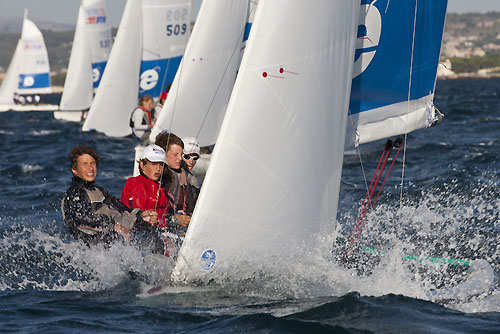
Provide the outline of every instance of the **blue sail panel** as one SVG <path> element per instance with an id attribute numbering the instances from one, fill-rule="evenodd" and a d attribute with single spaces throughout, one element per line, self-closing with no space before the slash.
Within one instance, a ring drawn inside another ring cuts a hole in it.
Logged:
<path id="1" fill-rule="evenodd" d="M 50 77 L 49 73 L 38 73 L 34 74 L 19 74 L 19 80 L 18 89 L 33 89 L 50 88 L 51 86 L 50 81 Z"/>
<path id="2" fill-rule="evenodd" d="M 92 74 L 93 88 L 97 88 L 99 85 L 107 63 L 107 61 L 102 61 L 104 62 L 98 62 L 92 63 Z"/>
<path id="3" fill-rule="evenodd" d="M 357 46 L 350 101 L 350 110 L 357 127 L 369 123 L 383 122 L 385 119 L 399 117 L 416 110 L 425 111 L 421 103 L 432 101 L 439 58 L 447 4 L 447 0 L 429 0 L 397 1 L 383 0 L 373 1 L 362 0 L 357 40 Z M 408 120 L 404 120 L 406 129 L 391 129 L 386 133 L 378 127 L 378 139 L 390 136 L 396 132 L 403 133 L 408 130 L 424 127 L 426 124 L 406 124 Z M 420 101 L 411 105 L 410 110 L 397 106 L 401 103 L 408 105 L 408 97 L 413 101 Z M 420 123 L 423 117 L 416 117 Z"/>
<path id="4" fill-rule="evenodd" d="M 177 57 L 174 57 L 165 59 L 142 61 L 141 65 L 139 83 L 139 97 L 147 94 L 155 98 L 160 96 L 167 86 L 173 82 L 176 73 L 181 61 L 182 55 Z"/>
<path id="5" fill-rule="evenodd" d="M 243 36 L 243 40 L 244 42 L 247 41 L 250 34 L 251 29 L 252 25 L 252 22 L 247 22 L 245 26 L 244 34 Z"/>

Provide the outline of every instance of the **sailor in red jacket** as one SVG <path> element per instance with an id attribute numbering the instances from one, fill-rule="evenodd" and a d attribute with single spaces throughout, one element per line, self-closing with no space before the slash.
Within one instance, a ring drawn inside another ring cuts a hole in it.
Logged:
<path id="1" fill-rule="evenodd" d="M 157 214 L 155 225 L 161 228 L 167 227 L 166 218 L 166 214 L 170 204 L 169 200 L 165 193 L 164 189 L 160 186 L 159 181 L 166 163 L 165 156 L 165 151 L 160 147 L 156 145 L 149 145 L 144 149 L 139 165 L 140 175 L 128 179 L 122 191 L 121 198 L 121 202 L 131 209 L 138 208 L 142 210 L 155 210 Z"/>

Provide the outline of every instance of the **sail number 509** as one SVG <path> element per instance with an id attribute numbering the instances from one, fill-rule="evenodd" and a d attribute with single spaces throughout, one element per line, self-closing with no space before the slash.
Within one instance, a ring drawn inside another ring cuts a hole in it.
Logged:
<path id="1" fill-rule="evenodd" d="M 176 35 L 182 35 L 186 33 L 187 29 L 187 25 L 185 23 L 181 25 L 179 24 L 170 24 L 166 26 L 167 36 Z"/>

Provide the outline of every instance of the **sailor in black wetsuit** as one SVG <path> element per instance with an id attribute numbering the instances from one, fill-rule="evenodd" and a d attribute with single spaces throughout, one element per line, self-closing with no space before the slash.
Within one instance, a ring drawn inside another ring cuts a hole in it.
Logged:
<path id="1" fill-rule="evenodd" d="M 86 146 L 76 146 L 71 151 L 69 157 L 74 176 L 71 184 L 64 196 L 62 204 L 63 218 L 68 225 L 72 234 L 78 239 L 83 240 L 88 246 L 99 244 L 108 246 L 116 240 L 130 241 L 142 244 L 147 244 L 147 248 L 156 253 L 165 253 L 163 242 L 158 234 L 147 222 L 156 220 L 158 214 L 153 210 L 141 211 L 137 209 L 131 210 L 124 205 L 103 188 L 95 184 L 99 157 L 94 149 Z"/>

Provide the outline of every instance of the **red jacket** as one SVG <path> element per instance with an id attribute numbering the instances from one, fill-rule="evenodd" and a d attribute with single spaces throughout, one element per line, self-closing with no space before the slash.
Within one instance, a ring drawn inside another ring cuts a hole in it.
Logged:
<path id="1" fill-rule="evenodd" d="M 163 188 L 156 182 L 144 176 L 141 175 L 129 178 L 126 182 L 121 195 L 121 202 L 131 209 L 138 208 L 143 211 L 148 210 L 154 210 L 156 204 L 156 211 L 158 214 L 158 220 L 156 224 L 163 228 L 166 226 L 165 214 L 169 205 L 169 200 L 165 193 Z M 157 202 L 158 195 L 159 198 Z"/>

